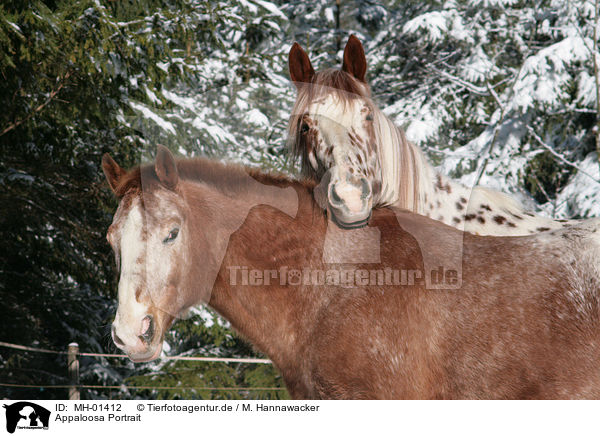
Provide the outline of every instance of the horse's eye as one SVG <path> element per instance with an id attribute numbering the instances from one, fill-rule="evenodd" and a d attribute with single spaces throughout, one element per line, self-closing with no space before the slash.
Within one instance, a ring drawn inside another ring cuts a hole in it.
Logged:
<path id="1" fill-rule="evenodd" d="M 308 124 L 304 123 L 301 126 L 301 131 L 304 135 L 305 134 L 309 131 L 309 127 Z"/>
<path id="2" fill-rule="evenodd" d="M 177 238 L 179 232 L 179 228 L 173 228 L 169 233 L 167 237 L 163 240 L 163 243 L 167 243 L 171 242 Z"/>

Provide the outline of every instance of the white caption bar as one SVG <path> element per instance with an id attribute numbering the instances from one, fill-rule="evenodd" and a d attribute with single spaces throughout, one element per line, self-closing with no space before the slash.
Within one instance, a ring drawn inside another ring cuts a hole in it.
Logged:
<path id="1" fill-rule="evenodd" d="M 535 434 L 554 435 L 598 433 L 597 417 L 598 403 L 587 401 L 518 402 L 514 401 L 382 401 L 378 402 L 358 401 L 147 401 L 20 401 L 2 400 L 1 434 L 30 435 L 88 435 L 135 434 L 152 435 L 193 434 L 287 434 L 322 434 L 333 431 L 337 434 L 389 434 L 391 429 L 395 434 L 478 435 Z"/>

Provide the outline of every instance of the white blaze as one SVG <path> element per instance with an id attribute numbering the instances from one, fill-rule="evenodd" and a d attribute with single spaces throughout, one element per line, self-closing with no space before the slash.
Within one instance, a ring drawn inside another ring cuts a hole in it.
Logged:
<path id="1" fill-rule="evenodd" d="M 118 309 L 114 324 L 118 335 L 125 343 L 135 343 L 140 333 L 141 321 L 148 312 L 148 307 L 137 302 L 135 296 L 136 289 L 142 285 L 145 272 L 144 263 L 143 264 L 146 247 L 142 237 L 144 223 L 139 200 L 135 199 L 124 223 L 120 230 L 121 270 L 118 288 Z"/>
<path id="2" fill-rule="evenodd" d="M 358 162 L 354 162 L 356 154 L 360 154 L 364 166 L 367 161 L 367 157 L 364 150 L 352 144 L 348 134 L 352 133 L 360 137 L 364 141 L 368 140 L 369 134 L 364 125 L 363 114 L 360 110 L 364 107 L 362 100 L 356 99 L 344 102 L 332 95 L 331 95 L 309 107 L 309 113 L 318 123 L 317 129 L 326 145 L 321 151 L 333 146 L 333 161 L 338 170 L 332 175 L 337 175 L 340 180 L 344 180 L 350 164 L 358 165 Z"/>

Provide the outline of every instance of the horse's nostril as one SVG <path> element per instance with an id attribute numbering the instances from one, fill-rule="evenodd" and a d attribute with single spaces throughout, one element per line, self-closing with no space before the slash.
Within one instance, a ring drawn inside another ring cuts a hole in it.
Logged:
<path id="1" fill-rule="evenodd" d="M 361 180 L 362 192 L 361 198 L 366 199 L 364 198 L 368 198 L 371 194 L 371 187 L 367 179 L 366 178 L 362 178 Z"/>
<path id="2" fill-rule="evenodd" d="M 154 335 L 154 323 L 152 315 L 147 315 L 142 321 L 142 333 L 139 337 L 142 341 L 147 343 L 151 343 Z"/>
<path id="3" fill-rule="evenodd" d="M 335 188 L 335 184 L 331 184 L 333 185 L 330 185 L 329 196 L 329 201 L 334 205 L 340 206 L 344 204 L 344 203 L 342 199 L 337 193 Z"/>
<path id="4" fill-rule="evenodd" d="M 116 328 L 115 330 L 114 324 L 111 329 L 111 333 L 113 341 L 116 345 L 121 347 L 125 346 L 124 342 L 120 339 L 116 333 Z"/>

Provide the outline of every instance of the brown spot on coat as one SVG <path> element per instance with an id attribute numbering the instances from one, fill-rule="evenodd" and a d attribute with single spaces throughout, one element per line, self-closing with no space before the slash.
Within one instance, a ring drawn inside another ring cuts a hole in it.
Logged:
<path id="1" fill-rule="evenodd" d="M 449 194 L 452 192 L 451 187 L 449 183 L 443 184 L 442 177 L 440 174 L 437 174 L 436 185 L 435 183 L 435 188 L 439 190 L 445 191 Z"/>
<path id="2" fill-rule="evenodd" d="M 136 302 L 140 303 L 142 301 L 140 300 L 142 291 L 141 285 L 140 287 L 137 287 L 135 293 L 135 298 Z"/>
<path id="3" fill-rule="evenodd" d="M 496 215 L 493 219 L 498 225 L 502 225 L 506 220 L 506 218 L 504 216 Z"/>

